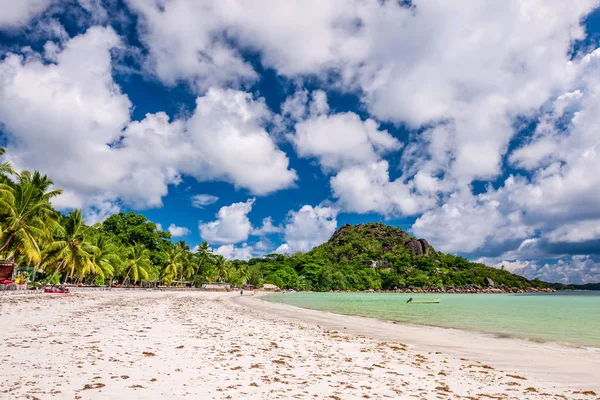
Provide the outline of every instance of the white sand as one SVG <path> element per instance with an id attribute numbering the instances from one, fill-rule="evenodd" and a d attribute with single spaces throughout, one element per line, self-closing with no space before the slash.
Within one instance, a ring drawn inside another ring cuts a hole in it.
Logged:
<path id="1" fill-rule="evenodd" d="M 198 292 L 139 292 L 98 292 L 84 294 L 0 297 L 0 399 L 163 399 L 186 398 L 195 399 L 274 399 L 313 398 L 336 399 L 411 399 L 495 398 L 500 399 L 599 399 L 598 395 L 581 391 L 600 390 L 600 358 L 596 352 L 492 337 L 450 330 L 398 325 L 361 318 L 340 316 L 267 303 L 251 297 Z"/>

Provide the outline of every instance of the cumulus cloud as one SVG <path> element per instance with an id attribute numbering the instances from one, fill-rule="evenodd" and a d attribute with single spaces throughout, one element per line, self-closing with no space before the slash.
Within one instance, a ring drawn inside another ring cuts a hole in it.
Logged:
<path id="1" fill-rule="evenodd" d="M 440 207 L 426 212 L 418 218 L 412 226 L 412 230 L 417 236 L 426 238 L 433 244 L 442 251 L 470 253 L 480 249 L 490 241 L 499 243 L 527 238 L 534 233 L 534 229 L 525 224 L 523 214 L 506 206 L 506 199 L 502 196 L 506 193 L 502 190 L 497 192 L 493 191 L 474 196 L 470 193 L 455 193 Z"/>
<path id="2" fill-rule="evenodd" d="M 180 237 L 189 235 L 191 232 L 188 228 L 184 227 L 177 226 L 174 224 L 170 224 L 168 228 L 168 232 L 170 233 L 172 237 Z"/>
<path id="3" fill-rule="evenodd" d="M 414 215 L 435 205 L 437 200 L 433 197 L 419 194 L 414 189 L 414 182 L 410 181 L 406 183 L 400 178 L 395 180 L 390 180 L 387 160 L 374 163 L 342 169 L 337 175 L 331 178 L 330 182 L 333 196 L 338 199 L 337 203 L 344 211 L 361 213 L 376 212 L 387 216 L 402 215 Z"/>
<path id="4" fill-rule="evenodd" d="M 560 243 L 570 242 L 571 243 L 584 242 L 592 240 L 600 239 L 600 219 L 592 219 L 588 220 L 584 220 L 566 224 L 559 227 L 543 235 L 551 242 Z"/>
<path id="5" fill-rule="evenodd" d="M 264 127 L 272 116 L 263 99 L 254 100 L 251 94 L 230 89 L 210 89 L 206 95 L 197 99 L 195 112 L 187 122 L 187 131 L 196 157 L 184 160 L 182 167 L 183 171 L 201 180 L 211 179 L 221 179 L 240 187 L 248 188 L 257 195 L 261 195 L 292 186 L 297 177 L 296 171 L 289 169 L 289 160 L 285 153 L 278 148 Z"/>
<path id="6" fill-rule="evenodd" d="M 200 194 L 192 196 L 192 206 L 196 208 L 203 208 L 208 205 L 212 204 L 218 201 L 219 197 L 208 194 Z"/>
<path id="7" fill-rule="evenodd" d="M 297 174 L 288 167 L 289 161 L 285 153 L 279 150 L 265 128 L 271 115 L 262 99 L 256 100 L 249 94 L 233 90 L 214 89 L 196 100 L 197 106 L 190 118 L 172 120 L 163 112 L 148 114 L 140 121 L 130 121 L 131 103 L 112 79 L 111 49 L 120 46 L 120 39 L 111 28 L 94 27 L 65 43 L 63 49 L 48 44 L 44 53 L 8 54 L 0 63 L 0 121 L 7 139 L 7 155 L 17 169 L 37 169 L 47 173 L 65 193 L 54 201 L 58 208 L 82 208 L 115 206 L 121 203 L 138 208 L 162 206 L 162 197 L 168 193 L 168 186 L 179 184 L 182 173 L 200 180 L 222 180 L 260 195 L 264 195 L 293 185 Z"/>
<path id="8" fill-rule="evenodd" d="M 21 0 L 17 1 L 9 0 L 0 0 L 0 21 L 0 29 L 9 29 L 18 27 L 24 25 L 34 17 L 42 13 L 54 0 Z"/>
<path id="9" fill-rule="evenodd" d="M 229 84 L 238 85 L 256 80 L 257 75 L 249 63 L 243 60 L 239 52 L 229 45 L 224 32 L 225 25 L 224 16 L 220 14 L 225 6 L 221 7 L 220 2 L 200 1 L 182 1 L 160 2 L 153 0 L 127 0 L 131 9 L 139 14 L 138 26 L 140 37 L 148 47 L 149 57 L 147 67 L 157 75 L 166 85 L 174 85 L 181 81 L 190 82 L 199 93 L 205 91 L 212 87 L 225 86 Z"/>
<path id="10" fill-rule="evenodd" d="M 199 228 L 201 236 L 204 240 L 210 243 L 221 244 L 235 244 L 247 240 L 252 228 L 251 223 L 247 215 L 252 209 L 255 199 L 250 199 L 245 202 L 234 203 L 229 206 L 222 207 L 216 215 L 217 220 L 206 223 L 200 223 Z"/>
<path id="11" fill-rule="evenodd" d="M 229 260 L 248 260 L 252 258 L 254 253 L 254 249 L 250 246 L 244 243 L 240 247 L 236 246 L 232 244 L 219 246 L 219 247 L 215 249 L 213 253 L 217 255 L 220 255 Z"/>
<path id="12" fill-rule="evenodd" d="M 576 284 L 597 283 L 600 275 L 600 260 L 588 255 L 576 255 L 570 256 L 562 257 L 552 261 L 543 261 L 529 260 L 523 261 L 517 260 L 513 261 L 507 260 L 481 259 L 477 261 L 500 268 L 503 268 L 513 273 L 532 279 L 536 278 L 548 282 L 569 283 Z"/>
<path id="13" fill-rule="evenodd" d="M 273 225 L 272 219 L 271 217 L 267 217 L 263 219 L 261 227 L 253 229 L 251 234 L 258 236 L 264 236 L 269 234 L 278 233 L 282 232 L 282 227 Z"/>
<path id="14" fill-rule="evenodd" d="M 350 112 L 327 115 L 326 113 L 329 109 L 324 91 L 317 91 L 312 94 L 313 100 L 308 106 L 300 104 L 297 94 L 283 106 L 284 113 L 300 120 L 294 125 L 295 133 L 288 136 L 290 140 L 294 145 L 299 156 L 309 158 L 317 158 L 325 171 L 336 171 L 344 167 L 364 164 L 379 161 L 384 154 L 400 149 L 401 143 L 385 130 L 379 130 L 379 124 L 372 119 L 362 120 L 356 113 Z M 302 110 L 303 107 L 309 111 Z"/>
<path id="15" fill-rule="evenodd" d="M 597 5 L 596 0 L 582 0 L 573 5 L 560 0 L 546 2 L 511 0 L 500 6 L 489 3 L 486 7 L 473 7 L 471 0 L 449 3 L 441 1 L 413 1 L 410 7 L 400 2 L 340 1 L 281 2 L 274 0 L 257 1 L 250 11 L 241 1 L 217 2 L 179 0 L 160 5 L 154 0 L 129 0 L 133 6 L 148 23 L 145 40 L 156 63 L 191 79 L 196 79 L 200 63 L 219 67 L 222 54 L 229 62 L 222 72 L 243 79 L 250 75 L 232 49 L 220 38 L 226 36 L 234 38 L 241 47 L 260 51 L 262 63 L 291 78 L 314 75 L 327 81 L 333 71 L 339 78 L 339 86 L 344 89 L 359 89 L 364 93 L 363 101 L 370 112 L 378 118 L 419 127 L 445 121 L 445 129 L 438 129 L 433 143 L 424 143 L 423 149 L 428 171 L 449 165 L 446 178 L 463 185 L 473 179 L 490 179 L 500 174 L 502 157 L 514 132 L 512 118 L 518 115 L 532 115 L 566 79 L 565 72 L 571 41 L 583 37 L 580 20 Z M 444 140 L 451 145 L 441 153 L 435 143 Z M 220 76 L 203 70 L 202 76 Z M 189 19 L 195 23 L 181 23 Z M 208 46 L 207 38 L 214 38 Z"/>
<path id="16" fill-rule="evenodd" d="M 319 206 L 313 207 L 309 205 L 305 205 L 297 211 L 290 211 L 284 229 L 284 237 L 285 243 L 278 247 L 275 252 L 280 253 L 293 253 L 298 251 L 305 252 L 310 250 L 314 247 L 328 240 L 335 230 L 337 226 L 337 210 L 331 207 Z"/>

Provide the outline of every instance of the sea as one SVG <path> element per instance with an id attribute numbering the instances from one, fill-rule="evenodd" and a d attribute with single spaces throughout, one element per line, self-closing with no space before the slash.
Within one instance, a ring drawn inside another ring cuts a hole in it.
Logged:
<path id="1" fill-rule="evenodd" d="M 600 348 L 600 291 L 562 291 L 554 293 L 499 294 L 409 294 L 387 293 L 317 293 L 303 292 L 268 295 L 263 300 L 299 307 L 347 315 L 354 315 L 402 323 L 416 324 L 483 332 L 503 337 L 513 337 L 542 342 L 556 342 L 571 346 Z M 438 299 L 440 304 L 430 304 L 406 303 L 410 296 L 414 299 Z"/>

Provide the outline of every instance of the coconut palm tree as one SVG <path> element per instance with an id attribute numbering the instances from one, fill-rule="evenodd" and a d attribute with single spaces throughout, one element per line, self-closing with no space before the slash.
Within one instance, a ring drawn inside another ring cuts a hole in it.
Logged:
<path id="1" fill-rule="evenodd" d="M 207 242 L 202 242 L 197 251 L 198 259 L 199 260 L 197 268 L 194 275 L 198 275 L 201 270 L 208 265 L 212 257 L 212 250 L 209 246 Z"/>
<path id="2" fill-rule="evenodd" d="M 179 275 L 180 271 L 183 270 L 184 255 L 185 255 L 180 246 L 175 246 L 167 251 L 167 261 L 163 270 L 163 278 L 166 282 L 170 282 Z"/>
<path id="3" fill-rule="evenodd" d="M 236 273 L 242 284 L 244 284 L 248 282 L 250 278 L 251 274 L 248 264 L 243 263 L 245 264 L 240 264 L 237 266 Z"/>
<path id="4" fill-rule="evenodd" d="M 96 274 L 104 278 L 112 278 L 115 274 L 115 270 L 121 265 L 122 261 L 117 252 L 118 250 L 116 245 L 102 235 L 98 235 L 92 243 L 97 249 L 97 250 L 92 259 L 95 266 Z"/>
<path id="5" fill-rule="evenodd" d="M 132 278 L 135 284 L 137 281 L 142 279 L 147 280 L 149 276 L 148 272 L 152 265 L 149 256 L 149 250 L 139 243 L 135 243 L 129 250 L 129 256 L 126 267 L 126 275 L 125 282 L 129 282 L 130 278 Z"/>
<path id="6" fill-rule="evenodd" d="M 207 265 L 202 271 L 200 276 L 201 280 L 207 282 L 211 284 L 215 282 L 219 279 L 219 273 L 217 269 L 214 265 Z"/>
<path id="7" fill-rule="evenodd" d="M 26 171 L 20 174 L 16 183 L 0 183 L 0 220 L 4 221 L 0 234 L 0 253 L 12 252 L 22 257 L 28 262 L 40 262 L 41 255 L 39 240 L 49 235 L 49 226 L 56 221 L 57 214 L 50 205 L 50 199 L 62 192 L 58 190 L 47 190 L 53 182 L 42 176 L 36 171 L 33 176 Z"/>
<path id="8" fill-rule="evenodd" d="M 216 255 L 215 258 L 215 267 L 217 271 L 218 275 L 218 280 L 221 281 L 226 281 L 229 277 L 231 269 L 230 263 L 226 261 L 224 257 L 220 255 Z"/>
<path id="9" fill-rule="evenodd" d="M 5 183 L 9 180 L 8 179 L 7 175 L 14 175 L 15 171 L 13 170 L 12 166 L 9 162 L 5 161 L 0 164 L 0 181 L 4 183 Z M 0 156 L 6 153 L 4 148 L 0 148 Z"/>
<path id="10" fill-rule="evenodd" d="M 81 211 L 76 209 L 67 216 L 64 220 L 64 224 L 54 231 L 54 241 L 44 250 L 41 265 L 43 267 L 54 267 L 54 271 L 48 282 L 52 281 L 57 272 L 61 271 L 65 272 L 65 282 L 70 277 L 77 275 L 80 279 L 89 274 L 96 274 L 103 276 L 104 272 L 101 267 L 97 266 L 93 261 L 94 257 L 98 257 L 98 248 L 92 244 L 86 241 L 85 234 L 89 228 L 84 224 Z"/>

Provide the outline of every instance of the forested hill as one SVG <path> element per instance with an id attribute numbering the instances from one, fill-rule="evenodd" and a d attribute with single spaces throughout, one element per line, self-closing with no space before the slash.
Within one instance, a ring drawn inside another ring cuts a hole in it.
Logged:
<path id="1" fill-rule="evenodd" d="M 337 290 L 389 290 L 407 288 L 427 288 L 431 290 L 456 291 L 477 291 L 483 288 L 506 291 L 531 288 L 541 288 L 547 286 L 541 281 L 531 281 L 501 269 L 492 268 L 479 263 L 473 263 L 464 258 L 439 252 L 429 245 L 425 239 L 416 239 L 403 230 L 380 223 L 370 223 L 355 225 L 345 225 L 338 229 L 328 241 L 308 252 L 289 256 L 271 255 L 262 259 L 251 259 L 249 264 L 259 268 L 264 275 L 264 282 L 275 284 L 283 288 L 306 289 L 322 291 Z"/>

